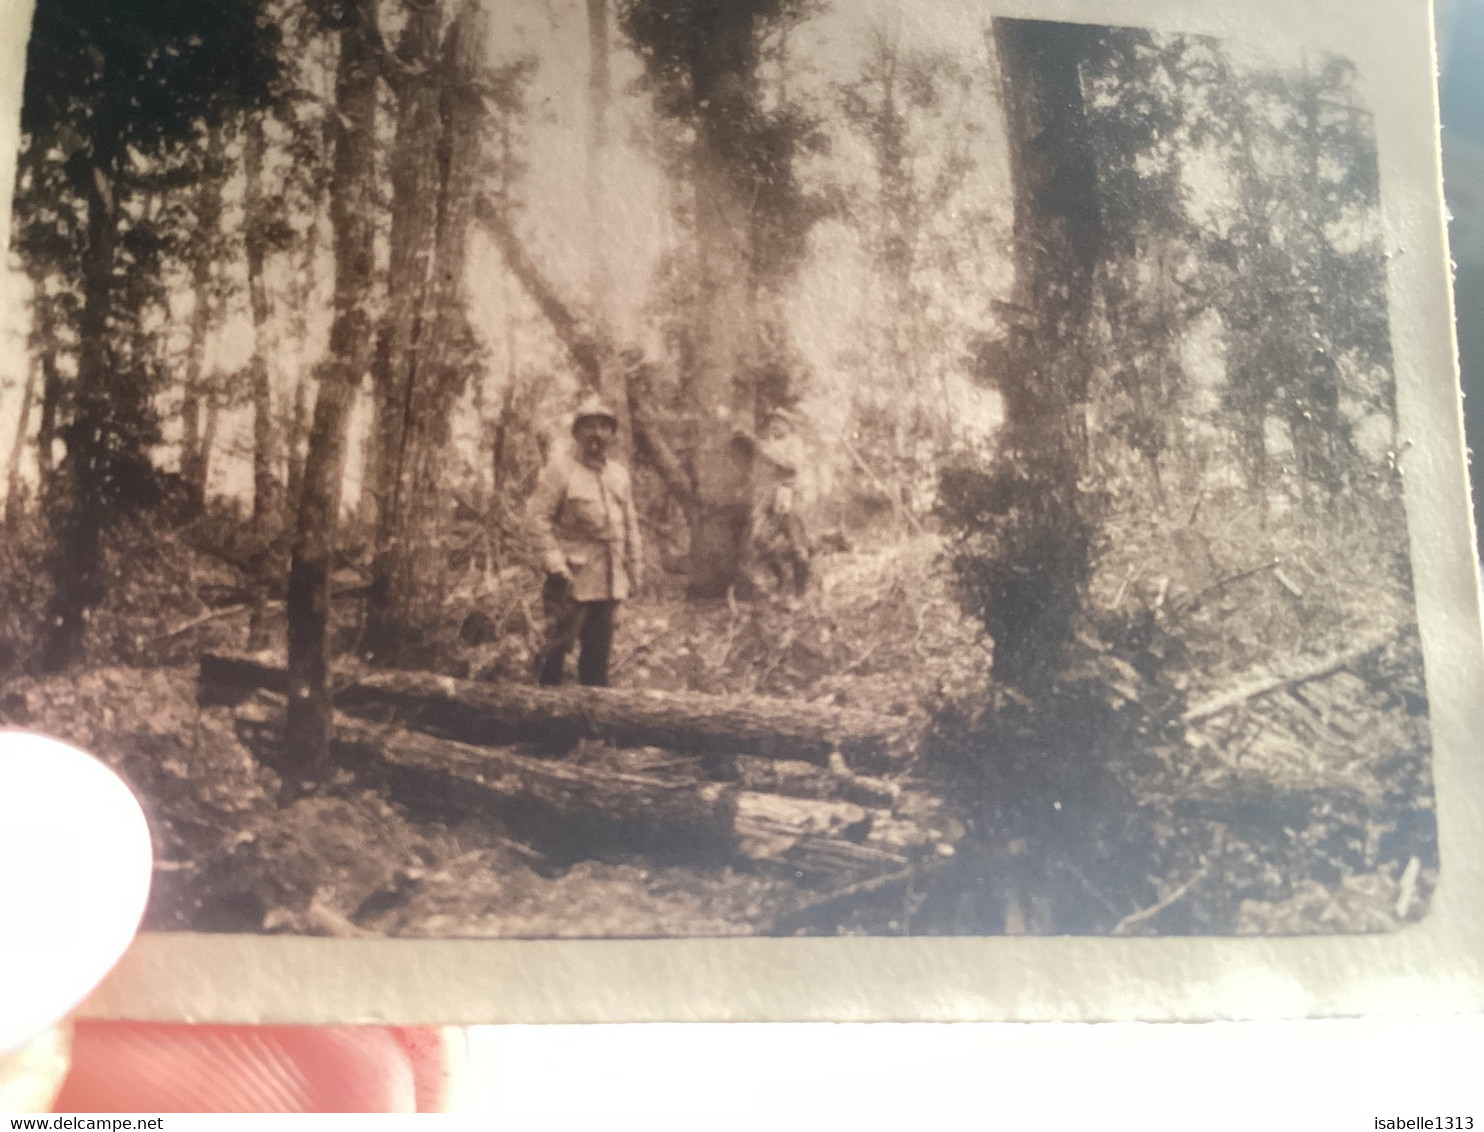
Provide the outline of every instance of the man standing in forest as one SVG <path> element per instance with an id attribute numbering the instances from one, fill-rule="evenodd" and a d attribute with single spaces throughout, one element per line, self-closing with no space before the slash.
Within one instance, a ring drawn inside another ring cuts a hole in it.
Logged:
<path id="1" fill-rule="evenodd" d="M 750 536 L 750 554 L 753 559 L 772 573 L 781 589 L 791 589 L 794 596 L 802 596 L 807 589 L 810 572 L 810 550 L 808 537 L 799 513 L 799 491 L 803 454 L 794 432 L 792 416 L 779 407 L 768 414 L 763 425 L 762 436 L 756 445 L 753 466 L 753 505 Z"/>
<path id="2" fill-rule="evenodd" d="M 556 451 L 545 467 L 527 507 L 547 574 L 542 597 L 547 620 L 546 640 L 537 660 L 538 679 L 542 685 L 557 685 L 563 682 L 565 660 L 574 643 L 580 644 L 578 674 L 582 685 L 606 686 L 617 606 L 637 589 L 641 575 L 641 547 L 638 522 L 628 470 L 608 455 L 618 428 L 617 416 L 593 393 L 580 402 L 572 421 L 573 451 Z"/>

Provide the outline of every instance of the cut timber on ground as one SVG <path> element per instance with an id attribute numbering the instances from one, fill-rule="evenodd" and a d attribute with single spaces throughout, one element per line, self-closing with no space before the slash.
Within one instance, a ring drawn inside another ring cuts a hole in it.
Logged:
<path id="1" fill-rule="evenodd" d="M 913 728 L 904 719 L 870 712 L 756 696 L 722 696 L 647 690 L 486 684 L 417 672 L 367 671 L 352 678 L 335 692 L 335 707 L 353 714 L 377 717 L 454 740 L 483 745 L 529 742 L 559 746 L 590 737 L 622 746 L 652 746 L 699 754 L 742 754 L 801 760 L 825 766 L 837 750 L 851 768 L 874 772 L 899 768 L 913 748 Z M 203 703 L 234 704 L 258 689 L 286 692 L 288 675 L 282 667 L 250 658 L 209 654 L 202 657 L 200 694 Z"/>
<path id="2" fill-rule="evenodd" d="M 427 803 L 456 796 L 466 808 L 487 801 L 487 815 L 518 820 L 510 832 L 521 837 L 538 835 L 542 848 L 563 855 L 608 854 L 638 848 L 655 850 L 668 857 L 734 855 L 750 861 L 779 864 L 813 875 L 854 876 L 901 868 L 908 860 L 890 839 L 877 844 L 872 828 L 885 814 L 848 803 L 802 800 L 751 792 L 732 784 L 619 772 L 605 766 L 537 758 L 365 723 L 336 714 L 337 739 L 368 752 L 398 771 L 393 792 L 399 798 Z M 595 821 L 602 829 L 583 829 Z"/>
<path id="3" fill-rule="evenodd" d="M 505 748 L 482 747 L 363 721 L 336 712 L 336 749 L 362 772 L 369 764 L 399 803 L 500 820 L 521 842 L 532 841 L 540 851 L 571 859 L 657 849 L 666 857 L 737 858 L 784 868 L 791 874 L 850 880 L 907 866 L 907 852 L 927 837 L 904 844 L 889 813 L 844 802 L 798 799 L 750 791 L 734 783 L 626 772 L 600 764 L 531 756 Z M 277 697 L 260 697 L 237 708 L 236 719 L 269 744 L 281 743 L 283 707 Z"/>
<path id="4" fill-rule="evenodd" d="M 727 795 L 735 791 L 722 784 L 693 782 L 618 772 L 602 767 L 572 765 L 561 760 L 536 758 L 499 748 L 482 747 L 432 737 L 398 728 L 370 724 L 336 713 L 336 741 L 365 748 L 393 766 L 460 780 L 465 788 L 500 801 L 534 801 L 561 817 L 597 817 L 617 821 L 641 820 L 656 824 L 730 826 L 734 805 Z"/>

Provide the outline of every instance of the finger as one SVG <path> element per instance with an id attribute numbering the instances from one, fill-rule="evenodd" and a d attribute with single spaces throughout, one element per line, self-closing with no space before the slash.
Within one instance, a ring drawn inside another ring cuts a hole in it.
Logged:
<path id="1" fill-rule="evenodd" d="M 177 1024 L 82 1022 L 77 1024 L 73 1048 L 73 1067 L 55 1104 L 58 1112 L 406 1112 L 442 1110 L 448 1103 L 462 1039 L 462 1031 L 363 1027 L 196 1026 Z"/>
<path id="2" fill-rule="evenodd" d="M 64 1024 L 49 1029 L 6 1057 L 0 1059 L 0 1113 L 31 1112 L 39 1113 L 49 1111 L 68 1067 L 68 1027 Z"/>
<path id="3" fill-rule="evenodd" d="M 450 1111 L 456 1100 L 467 1070 L 468 1030 L 457 1027 L 389 1027 L 389 1032 L 404 1048 L 412 1065 L 418 1113 L 433 1113 Z"/>
<path id="4" fill-rule="evenodd" d="M 61 742 L 30 734 L 0 731 L 0 1053 L 10 1052 L 60 1019 L 81 1001 L 116 962 L 130 942 L 144 910 L 151 873 L 151 847 L 147 825 L 137 802 L 121 780 L 97 760 Z"/>

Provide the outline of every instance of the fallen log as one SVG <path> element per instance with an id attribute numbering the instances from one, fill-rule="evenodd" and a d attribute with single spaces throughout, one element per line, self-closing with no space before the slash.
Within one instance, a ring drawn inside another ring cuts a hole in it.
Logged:
<path id="1" fill-rule="evenodd" d="M 804 835 L 789 849 L 767 855 L 758 855 L 751 859 L 759 861 L 779 860 L 795 871 L 816 876 L 826 875 L 833 877 L 871 875 L 903 868 L 910 860 L 905 856 L 869 843 L 857 843 L 840 838 Z"/>
<path id="2" fill-rule="evenodd" d="M 395 800 L 416 810 L 492 818 L 550 860 L 606 859 L 639 852 L 655 861 L 718 863 L 735 858 L 783 869 L 791 876 L 828 877 L 836 883 L 905 867 L 909 861 L 889 834 L 884 841 L 871 837 L 877 823 L 889 831 L 893 823 L 884 813 L 851 803 L 798 799 L 749 791 L 734 783 L 718 783 L 683 775 L 671 777 L 630 772 L 591 762 L 536 757 L 501 748 L 480 747 L 336 714 L 335 747 L 343 761 L 378 780 Z M 238 708 L 238 725 L 250 732 L 249 745 L 266 750 L 282 741 L 282 707 L 259 696 Z"/>
<path id="3" fill-rule="evenodd" d="M 851 767 L 875 772 L 900 766 L 912 747 L 912 728 L 902 719 L 870 712 L 756 696 L 722 696 L 654 690 L 485 684 L 424 673 L 389 670 L 365 670 L 345 676 L 334 697 L 338 709 L 383 719 L 450 739 L 484 746 L 532 742 L 561 748 L 590 737 L 621 746 L 651 746 L 699 754 L 748 754 L 826 764 L 837 751 Z M 207 654 L 202 657 L 199 694 L 202 704 L 235 704 L 258 688 L 288 693 L 287 671 L 281 666 L 249 657 Z"/>
<path id="4" fill-rule="evenodd" d="M 337 762 L 416 812 L 445 821 L 460 818 L 492 819 L 508 830 L 515 842 L 544 859 L 574 860 L 638 849 L 674 856 L 724 856 L 733 853 L 736 785 L 631 772 L 619 767 L 539 757 L 506 747 L 480 747 L 391 726 L 375 724 L 336 712 L 333 746 Z M 260 691 L 234 711 L 239 734 L 264 764 L 286 772 L 282 757 L 284 700 Z"/>
<path id="5" fill-rule="evenodd" d="M 806 838 L 858 842 L 864 839 L 871 826 L 871 814 L 862 807 L 851 803 L 797 799 L 783 796 L 738 792 L 734 822 L 739 846 L 744 855 L 754 859 L 781 857 L 796 847 Z"/>
<path id="6" fill-rule="evenodd" d="M 739 756 L 733 761 L 739 782 L 749 790 L 793 797 L 853 802 L 864 806 L 890 809 L 901 794 L 901 788 L 895 783 L 886 779 L 839 773 L 820 765 L 785 759 L 767 759 L 754 756 Z"/>
<path id="7" fill-rule="evenodd" d="M 604 856 L 637 848 L 657 859 L 717 858 L 734 855 L 759 863 L 775 862 L 811 875 L 862 875 L 903 867 L 907 860 L 894 845 L 874 845 L 868 836 L 879 814 L 850 803 L 797 799 L 751 792 L 731 784 L 621 772 L 599 765 L 533 757 L 364 723 L 336 715 L 337 741 L 372 750 L 397 770 L 416 772 L 422 781 L 421 798 L 435 800 L 451 788 L 465 791 L 464 804 L 476 803 L 469 790 L 495 804 L 486 810 L 515 823 L 516 831 L 563 857 Z M 410 783 L 403 774 L 397 794 L 408 798 Z"/>
<path id="8" fill-rule="evenodd" d="M 198 685 L 198 702 L 203 706 L 236 706 L 260 690 L 286 695 L 288 690 L 288 677 L 286 668 L 254 657 L 216 654 L 204 654 L 201 658 Z"/>
<path id="9" fill-rule="evenodd" d="M 755 862 L 781 864 L 796 876 L 829 877 L 839 884 L 840 878 L 855 878 L 899 870 L 910 862 L 899 845 L 875 837 L 877 825 L 891 823 L 882 812 L 851 803 L 808 800 L 741 790 L 735 798 L 734 836 L 739 854 Z"/>
<path id="10" fill-rule="evenodd" d="M 392 727 L 378 726 L 337 714 L 335 723 L 336 743 L 353 744 L 372 752 L 392 766 L 455 779 L 498 802 L 536 803 L 558 818 L 601 818 L 613 821 L 640 821 L 665 825 L 702 824 L 729 829 L 735 811 L 729 795 L 736 791 L 723 784 L 670 779 L 518 754 L 507 749 L 474 746 Z"/>

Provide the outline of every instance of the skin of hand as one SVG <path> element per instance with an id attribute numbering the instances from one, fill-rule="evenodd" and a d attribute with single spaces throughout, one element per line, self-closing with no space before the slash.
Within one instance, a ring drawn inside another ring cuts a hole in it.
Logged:
<path id="1" fill-rule="evenodd" d="M 59 741 L 19 732 L 0 732 L 0 935 L 0 1056 L 15 1054 L 0 1063 L 0 1108 L 45 1108 L 65 1067 L 65 1033 L 50 1030 L 90 992 L 125 951 L 143 914 L 152 871 L 151 837 L 142 810 L 122 781 L 99 761 Z"/>
<path id="2" fill-rule="evenodd" d="M 72 1068 L 55 1103 L 56 1112 L 440 1112 L 449 1108 L 463 1062 L 464 1034 L 461 1030 L 432 1028 L 245 1026 L 77 1022 L 72 1041 Z"/>
<path id="3" fill-rule="evenodd" d="M 143 914 L 152 868 L 150 836 L 141 808 L 120 779 L 98 761 L 63 743 L 24 733 L 0 731 L 0 1112 L 55 1111 L 427 1112 L 447 1109 L 462 1065 L 463 1031 L 440 1028 L 221 1026 L 64 1020 L 124 953 Z"/>

